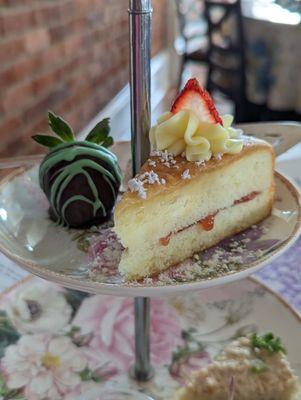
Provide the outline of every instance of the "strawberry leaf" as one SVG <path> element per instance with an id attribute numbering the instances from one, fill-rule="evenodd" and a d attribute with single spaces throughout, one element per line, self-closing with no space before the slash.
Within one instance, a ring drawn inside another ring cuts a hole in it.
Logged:
<path id="1" fill-rule="evenodd" d="M 46 146 L 44 147 L 52 148 L 58 145 L 63 143 L 63 141 L 53 136 L 41 135 L 35 135 L 31 138 L 41 145 Z"/>
<path id="2" fill-rule="evenodd" d="M 53 132 L 57 134 L 63 141 L 73 141 L 74 139 L 74 134 L 72 129 L 67 122 L 60 117 L 49 111 L 48 113 L 48 117 L 49 125 Z"/>
<path id="3" fill-rule="evenodd" d="M 102 146 L 107 148 L 113 145 L 114 143 L 114 141 L 112 137 L 110 136 L 108 137 L 101 143 L 100 143 Z"/>
<path id="4" fill-rule="evenodd" d="M 85 140 L 94 143 L 99 144 L 105 147 L 110 147 L 113 143 L 113 138 L 109 136 L 110 130 L 110 118 L 106 118 L 101 121 L 96 124 L 96 125 L 90 132 L 87 136 Z"/>

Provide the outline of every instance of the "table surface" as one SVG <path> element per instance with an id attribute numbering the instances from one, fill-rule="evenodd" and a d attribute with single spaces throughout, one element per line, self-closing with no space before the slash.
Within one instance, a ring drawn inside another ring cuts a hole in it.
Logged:
<path id="1" fill-rule="evenodd" d="M 301 238 L 297 243 L 282 256 L 261 270 L 256 276 L 265 283 L 284 297 L 295 309 L 301 313 Z M 277 170 L 290 177 L 301 187 L 301 143 L 296 146 L 284 154 L 278 157 L 276 165 Z M 0 254 L 0 291 L 3 291 L 11 286 L 24 277 L 28 276 L 28 273 L 20 268 L 15 263 L 8 259 L 2 254 Z"/>
<path id="2" fill-rule="evenodd" d="M 301 23 L 301 14 L 298 12 L 276 3 L 274 0 L 242 0 L 242 10 L 243 16 L 247 18 L 266 21 L 276 23 L 290 25 L 297 25 Z"/>

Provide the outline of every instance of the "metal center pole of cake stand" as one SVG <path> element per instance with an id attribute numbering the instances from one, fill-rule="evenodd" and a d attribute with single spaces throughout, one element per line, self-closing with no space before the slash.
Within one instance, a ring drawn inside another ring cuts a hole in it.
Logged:
<path id="1" fill-rule="evenodd" d="M 151 57 L 151 19 L 152 13 L 151 0 L 129 0 L 130 47 L 130 77 L 131 99 L 131 136 L 133 168 L 133 176 L 137 173 L 142 165 L 148 157 L 150 149 L 149 138 L 151 111 L 150 97 L 151 81 L 150 61 Z M 153 375 L 153 370 L 150 364 L 150 298 L 135 298 L 135 362 L 130 372 L 132 377 L 139 381 L 148 381 Z"/>

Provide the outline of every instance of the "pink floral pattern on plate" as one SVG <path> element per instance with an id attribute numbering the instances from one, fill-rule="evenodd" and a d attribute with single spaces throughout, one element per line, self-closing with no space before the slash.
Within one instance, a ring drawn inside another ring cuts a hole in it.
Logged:
<path id="1" fill-rule="evenodd" d="M 134 362 L 133 356 L 134 350 L 134 326 L 133 303 L 132 299 L 109 296 L 92 296 L 84 301 L 78 311 L 73 321 L 73 325 L 83 327 L 80 334 L 89 334 L 93 333 L 93 338 L 89 341 L 89 345 L 85 349 L 89 357 L 91 364 L 94 368 L 97 363 L 97 358 L 103 358 L 105 362 L 109 362 L 112 366 L 122 372 L 128 369 L 129 365 Z M 182 342 L 181 337 L 181 331 L 178 314 L 162 299 L 151 299 L 151 326 L 150 328 L 152 340 L 152 361 L 157 365 L 162 365 L 169 362 L 171 357 L 172 352 L 176 346 Z"/>
<path id="2" fill-rule="evenodd" d="M 173 297 L 168 300 L 162 298 L 152 299 L 151 318 L 151 359 L 156 372 L 154 379 L 146 384 L 141 385 L 128 378 L 128 370 L 134 361 L 134 320 L 132 299 L 102 295 L 92 296 L 76 291 L 62 289 L 37 278 L 32 278 L 4 296 L 0 302 L 0 392 L 3 400 L 43 400 L 47 398 L 54 400 L 94 400 L 102 388 L 119 387 L 142 391 L 159 400 L 171 400 L 175 390 L 190 376 L 193 370 L 206 366 L 223 346 L 236 337 L 267 328 L 283 336 L 288 347 L 292 362 L 301 375 L 301 366 L 297 366 L 301 356 L 296 349 L 296 329 L 300 329 L 300 321 L 278 300 L 257 283 L 246 280 L 219 288 Z M 63 315 L 58 325 L 55 313 Z M 47 326 L 50 333 L 40 333 Z M 280 317 L 273 318 L 273 310 Z M 52 300 L 59 297 L 57 303 Z"/>

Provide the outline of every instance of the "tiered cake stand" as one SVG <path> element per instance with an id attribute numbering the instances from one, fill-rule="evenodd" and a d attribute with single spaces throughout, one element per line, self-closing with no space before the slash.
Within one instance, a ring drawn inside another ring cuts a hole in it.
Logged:
<path id="1" fill-rule="evenodd" d="M 158 277 L 134 283 L 126 283 L 122 281 L 117 269 L 120 247 L 109 225 L 85 231 L 73 231 L 58 227 L 50 223 L 47 217 L 47 204 L 43 194 L 39 189 L 37 177 L 38 165 L 32 166 L 35 159 L 29 160 L 30 167 L 16 163 L 17 169 L 2 182 L 0 189 L 0 250 L 24 268 L 34 274 L 63 286 L 87 292 L 134 297 L 135 317 L 135 363 L 132 367 L 130 373 L 133 378 L 141 382 L 151 379 L 154 373 L 150 361 L 150 296 L 165 296 L 220 285 L 249 275 L 280 254 L 296 240 L 300 232 L 301 201 L 298 189 L 288 180 L 280 174 L 276 173 L 276 201 L 274 214 L 256 227 L 222 244 L 216 248 L 187 261 Z M 149 154 L 150 100 L 151 0 L 131 0 L 129 11 L 130 24 L 131 82 L 132 157 L 133 173 L 136 173 Z M 262 124 L 259 129 L 257 125 L 248 125 L 249 133 L 265 137 L 273 142 L 277 151 L 282 152 L 300 140 L 300 127 Z M 118 144 L 115 151 L 124 157 L 128 143 Z M 216 263 L 213 275 L 210 267 L 213 259 Z"/>

